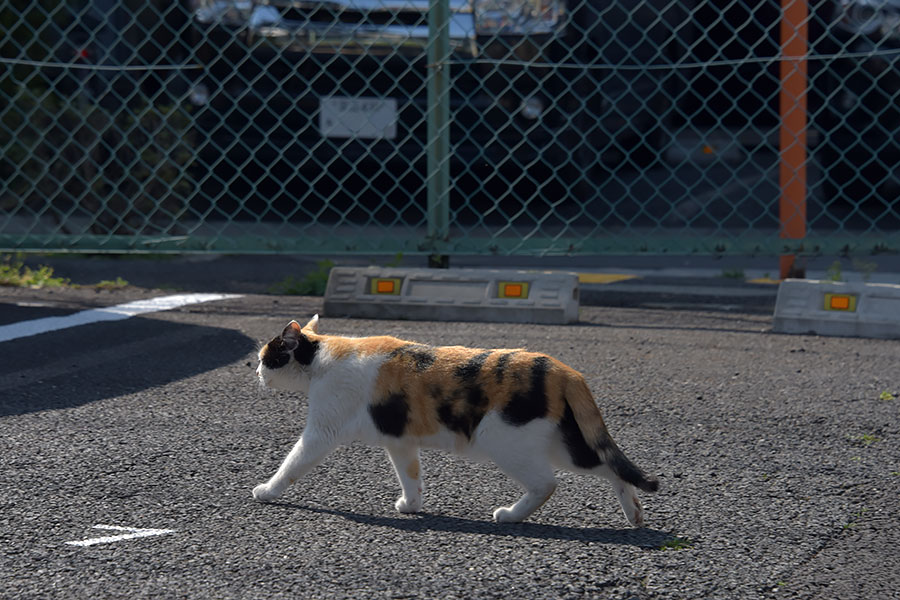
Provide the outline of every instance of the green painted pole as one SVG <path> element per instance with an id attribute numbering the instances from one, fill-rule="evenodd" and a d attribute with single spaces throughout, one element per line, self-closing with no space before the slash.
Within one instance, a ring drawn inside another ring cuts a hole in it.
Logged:
<path id="1" fill-rule="evenodd" d="M 435 253 L 440 253 L 436 243 L 449 240 L 449 158 L 450 146 L 449 123 L 449 89 L 450 67 L 448 63 L 450 53 L 449 34 L 449 0 L 429 0 L 428 22 L 429 26 L 429 40 L 427 58 L 427 155 L 427 221 L 429 241 L 435 245 Z"/>

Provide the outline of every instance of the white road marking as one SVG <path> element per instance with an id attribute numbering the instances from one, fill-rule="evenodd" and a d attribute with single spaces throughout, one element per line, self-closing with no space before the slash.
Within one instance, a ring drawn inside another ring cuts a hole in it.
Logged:
<path id="1" fill-rule="evenodd" d="M 240 297 L 235 294 L 201 294 L 181 294 L 145 299 L 108 307 L 88 310 L 64 316 L 48 317 L 0 326 L 0 342 L 36 335 L 52 331 L 98 322 L 121 320 L 140 314 L 169 310 L 187 305 Z"/>
<path id="2" fill-rule="evenodd" d="M 84 547 L 99 544 L 111 543 L 121 541 L 138 538 L 154 536 L 167 534 L 176 532 L 175 530 L 161 529 L 145 529 L 106 525 L 95 525 L 94 529 L 128 532 L 118 535 L 101 537 L 78 541 L 70 541 L 65 544 L 70 545 Z"/>

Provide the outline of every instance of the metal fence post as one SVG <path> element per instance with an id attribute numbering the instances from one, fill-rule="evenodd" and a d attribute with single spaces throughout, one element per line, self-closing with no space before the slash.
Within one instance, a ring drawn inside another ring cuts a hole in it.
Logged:
<path id="1" fill-rule="evenodd" d="M 450 67 L 448 62 L 450 50 L 449 37 L 449 0 L 430 0 L 428 15 L 429 32 L 427 82 L 427 137 L 427 217 L 428 239 L 435 247 L 435 252 L 440 253 L 435 242 L 448 240 L 449 235 L 449 151 L 450 142 L 449 127 L 449 89 Z"/>
<path id="2" fill-rule="evenodd" d="M 779 208 L 781 227 L 780 235 L 781 239 L 802 240 L 806 235 L 806 199 L 807 191 L 806 170 L 807 148 L 807 97 L 808 7 L 807 0 L 782 0 L 782 18 L 780 28 L 782 55 L 780 66 L 781 86 L 780 91 L 780 169 L 779 178 L 781 193 Z M 795 254 L 782 254 L 780 261 L 780 275 L 782 279 L 790 277 L 804 277 L 804 268 L 795 263 Z"/>

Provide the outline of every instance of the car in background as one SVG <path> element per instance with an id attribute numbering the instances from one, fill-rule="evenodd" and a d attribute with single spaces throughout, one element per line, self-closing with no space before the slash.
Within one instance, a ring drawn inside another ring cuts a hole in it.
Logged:
<path id="1" fill-rule="evenodd" d="M 832 227 L 846 223 L 865 228 L 880 218 L 900 219 L 900 28 L 900 0 L 809 0 L 808 39 L 810 58 L 807 63 L 810 155 L 818 178 L 809 180 L 815 201 L 821 204 L 819 226 Z M 721 128 L 733 131 L 763 133 L 759 137 L 748 136 L 753 142 L 777 149 L 779 114 L 780 3 L 754 0 L 690 0 L 684 5 L 692 17 L 691 28 L 682 28 L 682 41 L 688 63 L 713 63 L 686 74 L 691 86 L 678 94 L 675 127 L 687 124 L 698 129 Z M 737 67 L 722 62 L 737 61 Z"/>
<path id="2" fill-rule="evenodd" d="M 229 216 L 257 214 L 324 221 L 361 220 L 418 223 L 424 219 L 427 91 L 428 0 L 270 0 L 266 2 L 203 0 L 194 15 L 195 49 L 205 71 L 194 90 L 203 195 L 211 197 L 211 209 Z M 450 0 L 449 36 L 451 49 L 450 84 L 451 205 L 455 219 L 542 218 L 566 197 L 577 193 L 584 173 L 602 164 L 641 165 L 656 159 L 664 142 L 664 119 L 669 106 L 661 83 L 662 71 L 612 70 L 603 65 L 638 65 L 664 63 L 678 5 L 667 0 Z M 552 70 L 547 64 L 563 62 L 569 66 Z M 478 195 L 488 199 L 480 204 L 467 201 Z"/>
<path id="3" fill-rule="evenodd" d="M 900 0 L 842 0 L 831 4 L 829 46 L 822 49 L 837 56 L 825 66 L 822 84 L 826 100 L 822 117 L 816 124 L 822 136 L 817 153 L 822 169 L 823 203 L 833 203 L 849 215 L 864 214 L 870 219 L 890 218 L 895 221 L 900 218 Z"/>
<path id="4" fill-rule="evenodd" d="M 134 0 L 67 0 L 53 4 L 45 25 L 38 31 L 39 42 L 33 45 L 45 49 L 45 59 L 66 65 L 73 64 L 80 68 L 95 65 L 133 67 L 151 65 L 159 69 L 104 69 L 48 67 L 42 71 L 48 86 L 62 98 L 80 97 L 86 102 L 99 105 L 111 112 L 148 103 L 163 106 L 170 106 L 180 101 L 190 88 L 189 71 L 172 67 L 188 63 L 192 51 L 187 34 L 192 0 L 138 2 Z"/>

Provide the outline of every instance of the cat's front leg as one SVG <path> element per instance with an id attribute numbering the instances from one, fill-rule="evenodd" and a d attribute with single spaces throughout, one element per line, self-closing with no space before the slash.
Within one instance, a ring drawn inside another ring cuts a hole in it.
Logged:
<path id="1" fill-rule="evenodd" d="M 306 430 L 282 463 L 278 470 L 266 483 L 256 486 L 252 493 L 254 499 L 262 502 L 274 500 L 282 494 L 286 488 L 304 476 L 325 458 L 337 445 L 333 439 L 312 433 Z"/>
<path id="2" fill-rule="evenodd" d="M 396 510 L 402 513 L 415 513 L 420 511 L 423 505 L 422 495 L 423 491 L 418 447 L 411 445 L 392 445 L 386 448 L 401 487 L 402 494 L 395 504 Z"/>

